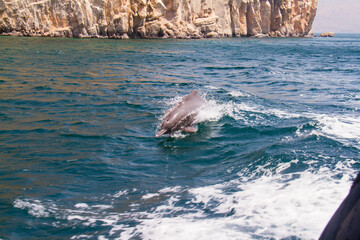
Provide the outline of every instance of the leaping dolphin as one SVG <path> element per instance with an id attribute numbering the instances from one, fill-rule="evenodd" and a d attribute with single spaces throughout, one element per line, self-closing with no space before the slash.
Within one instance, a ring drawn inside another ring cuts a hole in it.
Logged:
<path id="1" fill-rule="evenodd" d="M 176 131 L 181 130 L 185 132 L 196 132 L 197 130 L 192 126 L 194 123 L 201 107 L 205 104 L 205 100 L 198 95 L 196 90 L 193 90 L 191 94 L 183 97 L 182 101 L 179 102 L 175 107 L 171 109 L 165 114 L 161 124 L 161 130 L 154 136 L 158 137 L 164 134 L 171 133 Z"/>

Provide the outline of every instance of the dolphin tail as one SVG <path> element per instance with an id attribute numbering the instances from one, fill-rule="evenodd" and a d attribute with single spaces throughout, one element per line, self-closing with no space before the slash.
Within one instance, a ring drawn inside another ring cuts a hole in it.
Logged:
<path id="1" fill-rule="evenodd" d="M 158 137 L 166 133 L 167 131 L 167 129 L 162 129 L 157 133 L 156 133 L 155 137 Z"/>

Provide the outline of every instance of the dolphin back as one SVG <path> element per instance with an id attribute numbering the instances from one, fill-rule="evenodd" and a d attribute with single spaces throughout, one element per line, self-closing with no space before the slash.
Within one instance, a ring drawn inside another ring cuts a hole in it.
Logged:
<path id="1" fill-rule="evenodd" d="M 184 97 L 183 101 L 182 102 L 187 108 L 196 110 L 197 109 L 202 106 L 205 102 L 203 98 L 202 98 L 198 95 L 196 90 L 193 90 L 192 93 Z"/>
<path id="2" fill-rule="evenodd" d="M 187 116 L 200 108 L 205 102 L 202 98 L 198 95 L 196 90 L 195 89 L 192 93 L 184 97 L 183 98 L 181 102 L 167 114 L 166 114 L 164 119 L 166 119 L 170 120 L 171 118 L 175 118 L 179 120 Z"/>

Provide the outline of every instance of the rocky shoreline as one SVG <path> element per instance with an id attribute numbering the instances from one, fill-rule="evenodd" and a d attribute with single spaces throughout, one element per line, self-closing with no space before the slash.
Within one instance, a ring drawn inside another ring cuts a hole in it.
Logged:
<path id="1" fill-rule="evenodd" d="M 56 0 L 0 0 L 0 35 L 16 36 L 53 37 L 98 38 L 118 38 L 122 39 L 135 38 L 205 38 L 228 37 L 299 37 L 312 36 L 311 28 L 316 12 L 318 0 L 186 0 Z"/>

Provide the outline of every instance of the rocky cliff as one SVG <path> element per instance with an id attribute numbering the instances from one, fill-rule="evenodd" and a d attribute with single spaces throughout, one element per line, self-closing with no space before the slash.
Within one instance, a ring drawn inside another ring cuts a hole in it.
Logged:
<path id="1" fill-rule="evenodd" d="M 20 0 L 0 0 L 0 33 L 4 35 L 47 36 L 126 38 L 130 37 L 151 38 L 187 38 L 245 36 L 305 36 L 309 34 L 316 12 L 318 0 Z"/>

